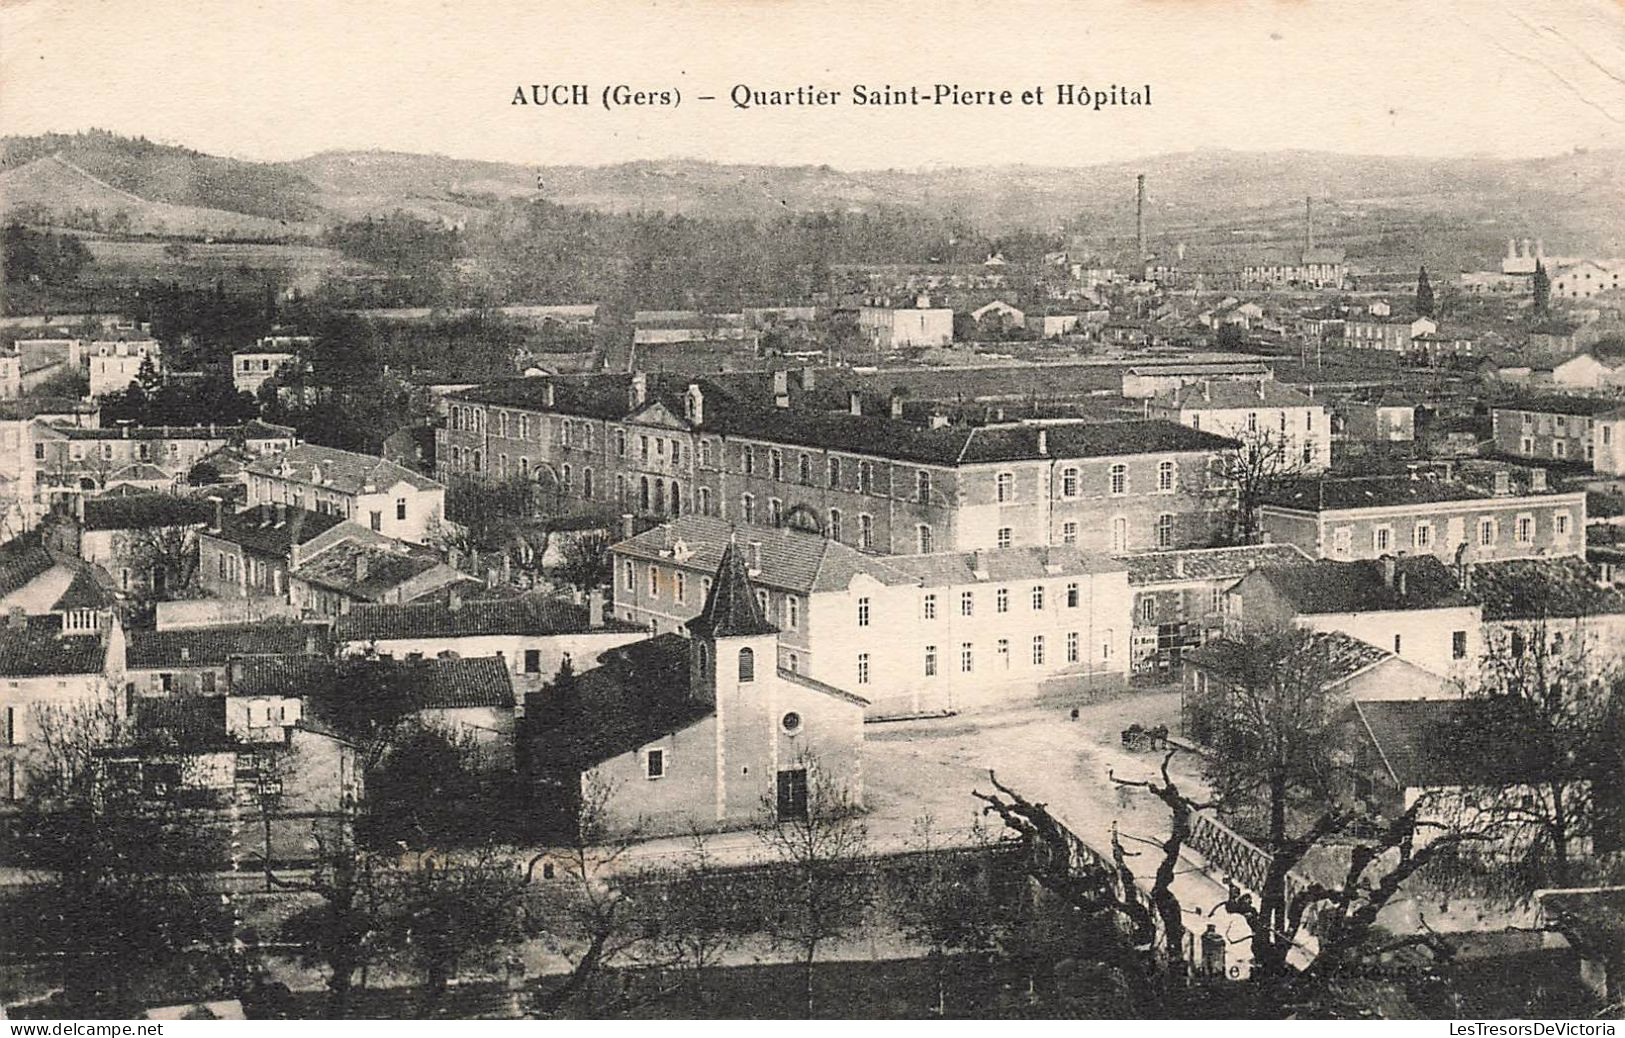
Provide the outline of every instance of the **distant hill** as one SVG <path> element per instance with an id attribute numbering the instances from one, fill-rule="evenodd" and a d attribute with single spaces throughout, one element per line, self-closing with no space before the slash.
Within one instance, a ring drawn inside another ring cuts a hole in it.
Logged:
<path id="1" fill-rule="evenodd" d="M 96 133 L 0 139 L 0 204 L 10 211 L 26 202 L 53 211 L 140 201 L 198 210 L 191 225 L 218 228 L 219 212 L 236 213 L 294 233 L 313 231 L 321 224 L 398 210 L 451 223 L 479 220 L 503 201 L 531 198 L 612 212 L 659 211 L 699 216 L 766 217 L 790 211 L 839 210 L 864 213 L 897 206 L 960 219 L 985 232 L 1078 230 L 1087 241 L 1125 242 L 1134 233 L 1134 175 L 1148 176 L 1148 227 L 1159 250 L 1184 240 L 1199 248 L 1295 240 L 1301 235 L 1304 196 L 1315 196 L 1319 240 L 1349 245 L 1352 254 L 1421 256 L 1429 263 L 1480 262 L 1501 252 L 1507 237 L 1543 237 L 1552 253 L 1625 255 L 1625 151 L 1597 152 L 1518 161 L 1473 157 L 1442 159 L 1346 156 L 1326 153 L 1207 150 L 1068 169 L 1020 166 L 955 169 L 843 171 L 826 166 L 745 166 L 682 160 L 635 162 L 603 167 L 522 165 L 393 152 L 330 152 L 287 163 L 255 163 L 209 156 L 191 150 Z M 39 163 L 52 157 L 89 176 L 86 183 Z M 174 231 L 183 225 L 171 210 L 146 213 Z"/>

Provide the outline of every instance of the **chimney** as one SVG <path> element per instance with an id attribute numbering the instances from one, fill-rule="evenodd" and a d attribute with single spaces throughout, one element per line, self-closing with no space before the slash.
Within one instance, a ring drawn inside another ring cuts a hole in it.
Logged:
<path id="1" fill-rule="evenodd" d="M 221 532 L 223 520 L 224 505 L 222 497 L 211 494 L 208 498 L 212 505 L 212 512 L 208 532 L 217 534 Z"/>
<path id="2" fill-rule="evenodd" d="M 355 582 L 360 583 L 368 577 L 369 560 L 366 552 L 360 552 L 355 556 L 354 563 L 354 578 Z"/>
<path id="3" fill-rule="evenodd" d="M 789 372 L 782 369 L 772 372 L 773 393 L 775 406 L 779 408 L 787 408 L 790 402 L 789 393 Z"/>
<path id="4" fill-rule="evenodd" d="M 1529 488 L 1531 492 L 1545 492 L 1547 489 L 1547 472 L 1544 468 L 1536 467 L 1529 470 Z"/>
<path id="5" fill-rule="evenodd" d="M 902 419 L 904 412 L 904 395 L 899 391 L 895 390 L 890 394 L 889 401 L 889 406 L 890 416 L 895 419 Z"/>
<path id="6" fill-rule="evenodd" d="M 1174 568 L 1176 578 L 1185 578 L 1185 560 L 1184 556 L 1180 555 L 1174 558 Z"/>
<path id="7" fill-rule="evenodd" d="M 549 381 L 543 385 L 543 403 L 547 408 L 552 409 L 555 405 L 555 387 L 553 382 Z"/>
<path id="8" fill-rule="evenodd" d="M 693 425 L 702 425 L 704 421 L 704 395 L 698 383 L 690 383 L 685 393 L 685 404 L 686 416 Z"/>
<path id="9" fill-rule="evenodd" d="M 948 416 L 940 414 L 931 415 L 929 424 L 931 429 L 939 429 L 947 427 L 949 423 Z"/>
<path id="10" fill-rule="evenodd" d="M 816 387 L 816 372 L 813 367 L 808 366 L 801 369 L 800 374 L 800 381 L 801 387 L 804 392 L 812 392 Z"/>
<path id="11" fill-rule="evenodd" d="M 1510 473 L 1503 468 L 1494 472 L 1492 478 L 1492 491 L 1497 496 L 1504 496 L 1510 494 Z"/>
<path id="12" fill-rule="evenodd" d="M 287 517 L 287 505 L 283 502 L 277 502 L 274 506 L 275 520 L 274 524 L 276 528 L 281 528 L 286 525 Z"/>
<path id="13" fill-rule="evenodd" d="M 448 608 L 452 611 L 459 611 L 463 606 L 463 600 L 460 588 L 454 586 L 449 590 L 448 601 Z"/>
<path id="14" fill-rule="evenodd" d="M 620 517 L 621 539 L 626 540 L 630 539 L 635 535 L 634 516 L 632 513 L 623 513 Z"/>
<path id="15" fill-rule="evenodd" d="M 862 415 L 862 400 L 861 393 L 856 390 L 849 391 L 849 411 L 851 415 L 858 416 Z"/>
<path id="16" fill-rule="evenodd" d="M 596 629 L 601 628 L 604 623 L 605 597 L 603 589 L 599 588 L 589 590 L 586 597 L 587 601 L 588 623 L 589 628 Z"/>
<path id="17" fill-rule="evenodd" d="M 1037 453 L 1041 455 L 1048 455 L 1047 433 L 1047 429 L 1041 428 L 1037 432 Z"/>
<path id="18" fill-rule="evenodd" d="M 1176 246 L 1176 256 L 1178 260 L 1182 262 L 1184 260 L 1186 251 L 1186 244 L 1183 242 L 1179 242 Z"/>
<path id="19" fill-rule="evenodd" d="M 1304 251 L 1308 252 L 1314 248 L 1314 230 L 1312 196 L 1306 196 L 1305 201 Z"/>
<path id="20" fill-rule="evenodd" d="M 631 377 L 629 388 L 629 410 L 642 406 L 647 401 L 647 375 L 642 372 L 636 372 Z"/>
<path id="21" fill-rule="evenodd" d="M 1386 554 L 1379 560 L 1381 567 L 1384 584 L 1390 589 L 1394 588 L 1397 566 L 1395 557 Z"/>
<path id="22" fill-rule="evenodd" d="M 1146 259 L 1147 255 L 1145 221 L 1146 175 L 1142 173 L 1137 176 L 1136 220 L 1136 235 L 1138 254 L 1138 259 L 1142 261 Z"/>
<path id="23" fill-rule="evenodd" d="M 289 569 L 294 569 L 299 566 L 302 547 L 301 534 L 306 512 L 301 508 L 293 513 L 289 527 Z"/>

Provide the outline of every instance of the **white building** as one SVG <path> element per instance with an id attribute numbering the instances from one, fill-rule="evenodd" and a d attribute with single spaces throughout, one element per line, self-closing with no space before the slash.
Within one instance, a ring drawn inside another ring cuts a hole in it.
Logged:
<path id="1" fill-rule="evenodd" d="M 1558 270 L 1551 277 L 1551 297 L 1557 299 L 1588 299 L 1601 293 L 1621 288 L 1625 274 L 1625 259 L 1606 259 L 1601 261 L 1585 260 Z"/>
<path id="2" fill-rule="evenodd" d="M 382 458 L 320 446 L 304 444 L 270 457 L 259 459 L 244 468 L 249 505 L 281 503 L 342 516 L 394 539 L 425 544 L 444 517 L 444 486 L 433 479 Z"/>
<path id="3" fill-rule="evenodd" d="M 937 347 L 949 345 L 953 340 L 953 311 L 948 308 L 919 307 L 915 308 L 866 307 L 859 310 L 859 327 L 874 348 L 885 350 L 916 347 Z"/>
<path id="4" fill-rule="evenodd" d="M 125 341 L 95 342 L 89 351 L 89 395 L 93 397 L 123 392 L 138 378 L 144 363 L 150 361 L 155 372 L 162 373 L 161 346 L 156 340 Z"/>
<path id="5" fill-rule="evenodd" d="M 289 352 L 263 352 L 258 350 L 232 354 L 232 374 L 234 389 L 254 395 L 263 383 L 275 375 L 284 364 L 297 359 L 297 354 Z"/>
<path id="6" fill-rule="evenodd" d="M 1323 404 L 1273 379 L 1257 381 L 1220 380 L 1179 386 L 1147 402 L 1148 417 L 1164 418 L 1198 430 L 1236 439 L 1243 443 L 1280 445 L 1285 465 L 1310 473 L 1322 471 L 1331 463 L 1331 424 Z"/>

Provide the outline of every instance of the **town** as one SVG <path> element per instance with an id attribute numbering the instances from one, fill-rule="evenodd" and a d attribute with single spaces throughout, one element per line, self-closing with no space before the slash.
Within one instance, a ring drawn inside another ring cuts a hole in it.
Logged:
<path id="1" fill-rule="evenodd" d="M 618 213 L 513 192 L 476 220 L 457 205 L 338 220 L 305 241 L 264 215 L 143 203 L 119 170 L 197 153 L 99 133 L 6 140 L 5 312 L 0 325 L 0 887 L 0 991 L 6 1016 L 495 1017 L 1585 1017 L 1619 1010 L 1625 983 L 1625 657 L 1625 258 L 1509 219 L 1439 263 L 1429 227 L 1326 193 L 1279 193 L 1254 220 L 1176 216 L 1154 171 L 1116 176 L 1112 220 L 998 231 L 894 209 L 761 216 Z"/>

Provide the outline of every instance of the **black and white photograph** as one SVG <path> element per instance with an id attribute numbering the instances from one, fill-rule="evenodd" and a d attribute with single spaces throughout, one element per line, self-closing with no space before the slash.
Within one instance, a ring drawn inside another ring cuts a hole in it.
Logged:
<path id="1" fill-rule="evenodd" d="M 1613 1036 L 1625 1010 L 1625 7 L 1615 0 L 1135 0 L 873 3 L 856 0 L 284 0 L 5 0 L 0 13 L 0 1023 L 10 1036 L 193 1033 L 191 1021 L 458 1021 L 828 1021 L 1121 1021 L 1159 1036 L 1280 1021 L 1431 1021 L 1441 1034 Z"/>

